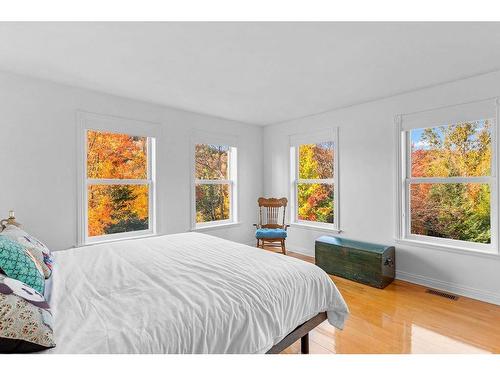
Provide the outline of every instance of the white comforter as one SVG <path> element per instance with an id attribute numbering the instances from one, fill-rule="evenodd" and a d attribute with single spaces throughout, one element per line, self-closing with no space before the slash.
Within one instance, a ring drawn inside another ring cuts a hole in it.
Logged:
<path id="1" fill-rule="evenodd" d="M 50 351 L 56 353 L 264 353 L 299 325 L 322 311 L 327 311 L 329 323 L 341 329 L 348 312 L 344 300 L 327 274 L 315 265 L 296 259 L 199 233 L 179 234 L 104 244 L 72 249 L 55 253 L 56 264 L 51 302 L 55 318 L 55 332 L 57 347 Z"/>

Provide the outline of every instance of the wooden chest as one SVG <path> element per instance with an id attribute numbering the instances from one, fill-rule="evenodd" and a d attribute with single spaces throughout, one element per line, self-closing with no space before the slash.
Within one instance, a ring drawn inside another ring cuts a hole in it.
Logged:
<path id="1" fill-rule="evenodd" d="M 379 288 L 384 288 L 394 280 L 395 276 L 395 248 L 392 246 L 379 245 L 330 236 L 322 236 L 315 241 L 315 264 L 328 273 Z"/>

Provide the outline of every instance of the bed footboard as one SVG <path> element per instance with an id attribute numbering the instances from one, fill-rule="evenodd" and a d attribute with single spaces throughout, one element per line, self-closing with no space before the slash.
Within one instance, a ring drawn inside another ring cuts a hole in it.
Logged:
<path id="1" fill-rule="evenodd" d="M 309 338 L 308 333 L 313 329 L 323 322 L 327 317 L 326 312 L 321 312 L 296 328 L 289 334 L 283 339 L 266 352 L 266 354 L 277 354 L 281 352 L 290 346 L 299 339 L 301 339 L 301 354 L 309 354 Z"/>

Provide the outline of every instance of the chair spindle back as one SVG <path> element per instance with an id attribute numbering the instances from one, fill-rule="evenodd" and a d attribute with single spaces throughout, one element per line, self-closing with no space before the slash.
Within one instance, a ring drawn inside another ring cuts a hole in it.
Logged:
<path id="1" fill-rule="evenodd" d="M 285 218 L 286 214 L 287 198 L 264 198 L 262 197 L 258 199 L 259 211 L 259 228 L 285 228 Z"/>

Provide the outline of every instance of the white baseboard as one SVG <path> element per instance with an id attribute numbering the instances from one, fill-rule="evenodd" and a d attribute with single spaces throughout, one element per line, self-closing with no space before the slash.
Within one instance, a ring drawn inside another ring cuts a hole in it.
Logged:
<path id="1" fill-rule="evenodd" d="M 300 253 L 300 254 L 308 256 L 313 257 L 315 256 L 314 251 L 314 249 L 311 250 L 310 248 L 305 248 L 293 245 L 286 245 L 287 250 L 292 251 L 290 252 Z"/>
<path id="2" fill-rule="evenodd" d="M 440 290 L 459 295 L 490 303 L 500 305 L 500 294 L 476 289 L 457 284 L 435 279 L 419 275 L 417 275 L 401 271 L 396 271 L 396 278 L 405 281 L 435 289 Z"/>

